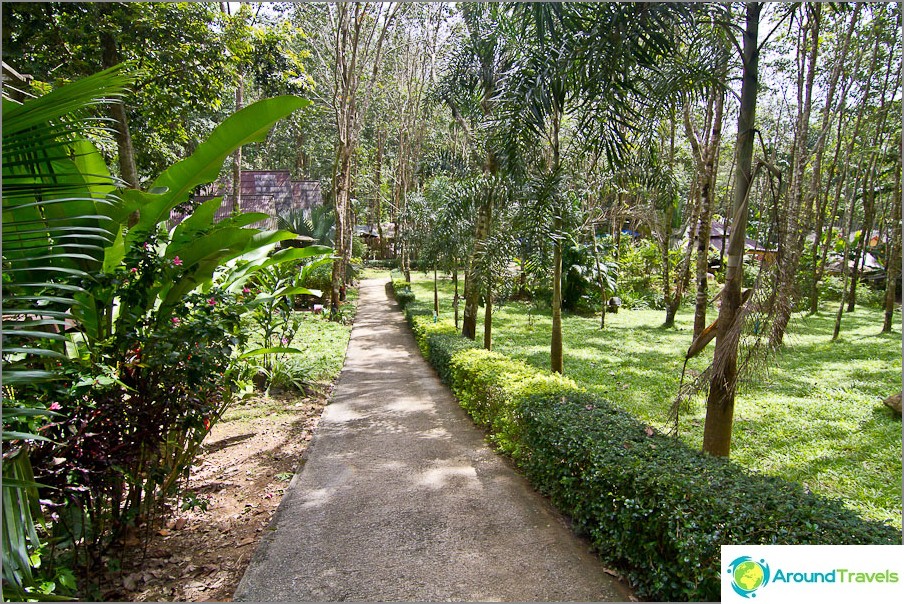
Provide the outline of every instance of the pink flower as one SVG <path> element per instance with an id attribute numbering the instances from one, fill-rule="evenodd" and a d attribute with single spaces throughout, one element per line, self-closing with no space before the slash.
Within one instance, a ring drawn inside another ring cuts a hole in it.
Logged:
<path id="1" fill-rule="evenodd" d="M 173 317 L 171 320 L 174 325 L 178 325 L 181 323 L 181 319 L 177 317 Z"/>
<path id="2" fill-rule="evenodd" d="M 214 297 L 210 297 L 207 302 L 211 306 L 215 306 L 216 304 L 216 300 Z"/>
<path id="3" fill-rule="evenodd" d="M 184 263 L 183 262 L 179 257 L 180 256 L 175 256 L 172 261 L 173 266 L 180 266 Z"/>
<path id="4" fill-rule="evenodd" d="M 50 405 L 49 410 L 54 411 L 59 410 L 62 408 L 60 404 L 56 402 L 55 402 Z"/>
<path id="5" fill-rule="evenodd" d="M 288 338 L 284 337 L 281 340 L 282 345 L 284 346 L 288 345 L 289 341 Z"/>
<path id="6" fill-rule="evenodd" d="M 148 242 L 144 242 L 146 243 L 143 243 L 143 248 L 146 250 L 148 250 L 150 247 Z"/>
<path id="7" fill-rule="evenodd" d="M 249 288 L 245 287 L 242 289 L 242 293 L 245 294 L 247 294 L 251 292 L 251 291 Z"/>
<path id="8" fill-rule="evenodd" d="M 130 272 L 133 274 L 138 272 L 138 269 L 135 267 L 134 267 L 130 269 Z"/>

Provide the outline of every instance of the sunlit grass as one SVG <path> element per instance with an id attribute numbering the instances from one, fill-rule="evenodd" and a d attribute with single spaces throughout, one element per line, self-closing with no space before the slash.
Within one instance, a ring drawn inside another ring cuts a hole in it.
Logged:
<path id="1" fill-rule="evenodd" d="M 731 458 L 747 467 L 798 482 L 819 494 L 840 499 L 865 518 L 884 520 L 900 528 L 902 513 L 902 421 L 881 403 L 884 398 L 901 389 L 901 321 L 898 315 L 892 334 L 881 334 L 882 312 L 862 307 L 844 316 L 840 340 L 831 342 L 834 313 L 828 310 L 814 316 L 794 316 L 783 349 L 766 370 L 758 371 L 741 382 L 736 404 Z M 668 413 L 678 390 L 685 353 L 691 341 L 693 315 L 690 307 L 680 310 L 673 329 L 663 329 L 664 311 L 626 310 L 607 315 L 606 330 L 599 330 L 599 317 L 566 316 L 564 323 L 565 374 L 657 428 L 669 430 Z M 495 350 L 548 370 L 551 314 L 525 303 L 510 303 L 495 309 L 492 342 Z M 699 397 L 680 415 L 679 436 L 694 448 L 701 448 L 706 401 Z M 432 278 L 413 274 L 413 290 L 420 301 L 432 300 Z M 451 285 L 448 279 L 441 279 L 441 320 L 452 322 Z M 688 363 L 689 372 L 702 371 L 711 360 L 712 345 L 708 351 Z M 482 333 L 482 308 L 478 326 L 478 340 Z"/>

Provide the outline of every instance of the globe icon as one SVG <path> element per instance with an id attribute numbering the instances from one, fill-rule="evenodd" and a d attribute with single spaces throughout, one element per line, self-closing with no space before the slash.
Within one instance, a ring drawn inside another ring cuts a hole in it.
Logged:
<path id="1" fill-rule="evenodd" d="M 751 592 L 763 585 L 765 578 L 764 572 L 761 565 L 752 560 L 747 560 L 737 565 L 734 570 L 733 576 L 735 584 L 745 591 Z"/>

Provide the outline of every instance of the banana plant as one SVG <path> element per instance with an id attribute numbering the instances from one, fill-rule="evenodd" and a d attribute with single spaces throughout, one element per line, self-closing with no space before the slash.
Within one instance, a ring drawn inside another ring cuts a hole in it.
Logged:
<path id="1" fill-rule="evenodd" d="M 166 235 L 165 225 L 173 208 L 187 201 L 193 189 L 216 180 L 226 158 L 239 146 L 263 140 L 277 121 L 309 105 L 310 101 L 290 96 L 259 101 L 241 110 L 220 124 L 192 155 L 169 168 L 152 183 L 148 192 L 131 189 L 122 192 L 123 202 L 113 216 L 117 228 L 112 244 L 105 248 L 103 264 L 106 273 L 120 266 L 129 249 L 153 239 L 156 252 L 173 266 L 171 277 L 155 285 L 153 295 L 147 297 L 150 307 L 130 310 L 133 316 L 156 310 L 159 320 L 166 320 L 172 307 L 192 290 L 209 286 L 217 269 L 230 260 L 267 248 L 283 240 L 295 238 L 294 234 L 285 230 L 265 231 L 248 226 L 267 217 L 260 213 L 241 214 L 214 223 L 215 214 L 222 202 L 221 196 L 207 201 Z M 78 293 L 76 297 L 80 304 L 76 315 L 86 329 L 85 342 L 102 340 L 114 332 L 120 308 L 110 289 Z M 138 214 L 137 223 L 128 228 L 129 217 Z"/>
<path id="2" fill-rule="evenodd" d="M 249 226 L 264 215 L 238 215 L 215 224 L 214 214 L 222 200 L 211 200 L 168 234 L 164 226 L 173 207 L 186 201 L 197 186 L 216 180 L 225 159 L 240 145 L 262 140 L 277 121 L 310 104 L 307 100 L 286 96 L 254 103 L 223 122 L 191 156 L 169 168 L 152 183 L 150 191 L 122 190 L 95 146 L 82 134 L 88 126 L 97 127 L 91 108 L 121 99 L 132 79 L 126 67 L 118 66 L 20 103 L 3 97 L 2 167 L 3 191 L 3 438 L 10 445 L 3 450 L 3 514 L 2 533 L 3 599 L 25 600 L 36 597 L 33 569 L 41 542 L 35 525 L 42 521 L 29 456 L 29 442 L 46 439 L 38 433 L 41 417 L 53 414 L 44 404 L 27 398 L 28 385 L 61 378 L 55 366 L 71 352 L 72 331 L 80 331 L 82 344 L 110 336 L 120 307 L 103 281 L 114 276 L 131 248 L 153 239 L 156 253 L 180 269 L 145 295 L 149 307 L 128 310 L 132 313 L 162 312 L 194 289 L 209 286 L 218 267 L 230 260 L 272 248 L 276 242 L 296 237 L 288 231 L 263 231 Z M 138 219 L 130 228 L 130 217 L 137 213 Z M 51 594 L 40 594 L 41 599 L 54 599 Z"/>

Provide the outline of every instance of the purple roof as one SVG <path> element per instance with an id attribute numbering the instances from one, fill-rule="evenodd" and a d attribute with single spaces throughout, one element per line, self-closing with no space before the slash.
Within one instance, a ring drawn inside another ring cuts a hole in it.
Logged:
<path id="1" fill-rule="evenodd" d="M 241 211 L 246 212 L 262 212 L 270 217 L 253 225 L 259 228 L 277 229 L 276 216 L 285 214 L 294 209 L 298 209 L 309 212 L 313 207 L 323 203 L 319 181 L 292 181 L 289 170 L 258 171 L 241 171 Z M 216 196 L 223 196 L 223 201 L 215 215 L 215 221 L 219 222 L 232 214 L 235 208 L 235 203 L 231 193 L 231 184 L 219 182 L 207 187 L 206 195 L 195 195 L 195 202 L 203 203 Z M 171 226 L 180 223 L 186 216 L 174 210 L 170 217 Z"/>

